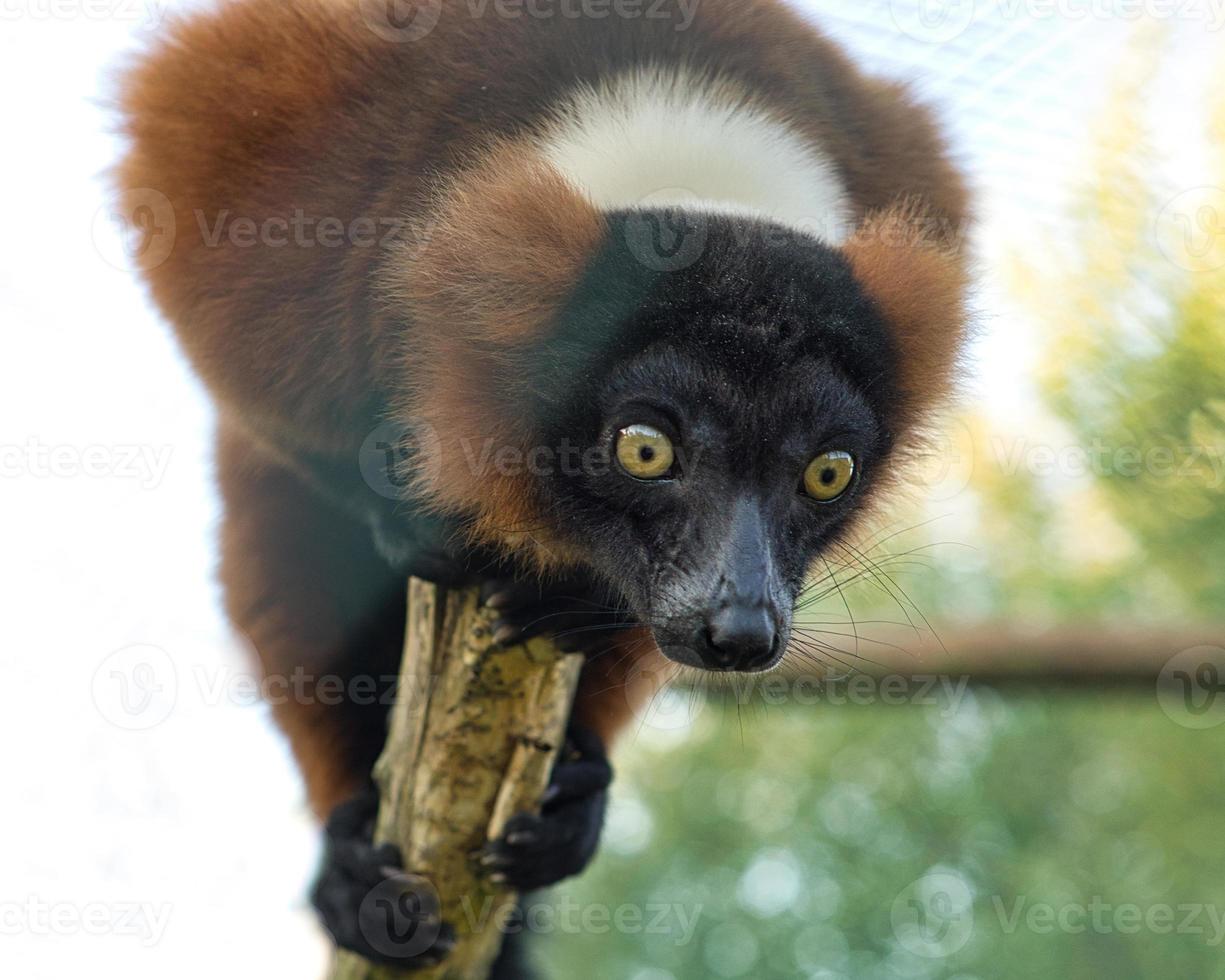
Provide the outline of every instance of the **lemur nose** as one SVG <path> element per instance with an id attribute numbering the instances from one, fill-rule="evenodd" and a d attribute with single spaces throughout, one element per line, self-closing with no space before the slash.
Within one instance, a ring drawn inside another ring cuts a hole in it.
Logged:
<path id="1" fill-rule="evenodd" d="M 712 669 L 750 672 L 764 669 L 773 663 L 778 652 L 779 638 L 774 620 L 768 608 L 761 605 L 731 604 L 715 612 L 709 619 L 704 632 L 705 649 L 703 658 Z"/>

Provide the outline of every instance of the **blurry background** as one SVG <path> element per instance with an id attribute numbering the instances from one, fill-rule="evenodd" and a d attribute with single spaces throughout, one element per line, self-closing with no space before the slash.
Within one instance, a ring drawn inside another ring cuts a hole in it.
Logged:
<path id="1" fill-rule="evenodd" d="M 805 611 L 805 649 L 828 680 L 710 694 L 662 689 L 623 746 L 604 850 L 588 875 L 535 900 L 526 921 L 554 975 L 676 980 L 698 977 L 1225 977 L 1225 725 L 1225 322 L 1225 0 L 953 0 L 927 3 L 808 0 L 799 6 L 873 70 L 910 81 L 940 112 L 979 196 L 980 324 L 965 401 L 935 442 L 907 503 L 871 538 L 829 561 Z M 0 8 L 0 69 L 7 145 L 0 162 L 6 232 L 0 245 L 0 459 L 1 729 L 8 800 L 0 843 L 0 971 L 14 977 L 317 976 L 327 953 L 304 898 L 318 846 L 288 754 L 254 693 L 242 640 L 223 623 L 213 576 L 216 505 L 207 453 L 211 419 L 204 397 L 131 274 L 103 174 L 120 153 L 106 102 L 118 58 L 148 39 L 172 6 L 131 0 L 12 0 Z"/>

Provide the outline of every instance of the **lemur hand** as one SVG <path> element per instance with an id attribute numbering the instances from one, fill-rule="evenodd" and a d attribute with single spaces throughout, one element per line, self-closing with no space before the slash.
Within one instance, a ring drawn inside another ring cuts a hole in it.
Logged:
<path id="1" fill-rule="evenodd" d="M 563 652 L 595 655 L 612 646 L 616 634 L 635 625 L 627 614 L 589 582 L 579 576 L 546 583 L 533 580 L 495 579 L 485 582 L 481 590 L 481 601 L 496 612 L 494 635 L 496 641 L 506 646 L 524 642 L 534 636 L 549 635 Z"/>
<path id="2" fill-rule="evenodd" d="M 502 837 L 486 845 L 481 860 L 495 880 L 505 881 L 517 890 L 526 891 L 548 886 L 583 871 L 596 852 L 606 809 L 607 790 L 612 778 L 612 770 L 599 739 L 588 731 L 572 725 L 561 753 L 555 765 L 543 801 L 540 815 L 520 813 L 509 820 Z"/>
<path id="3" fill-rule="evenodd" d="M 410 971 L 435 965 L 448 955 L 456 941 L 454 929 L 440 919 L 438 894 L 428 880 L 404 871 L 400 850 L 392 844 L 373 845 L 373 828 L 380 798 L 373 784 L 334 810 L 326 823 L 324 855 L 311 897 L 323 925 L 338 947 L 350 950 L 375 963 Z"/>

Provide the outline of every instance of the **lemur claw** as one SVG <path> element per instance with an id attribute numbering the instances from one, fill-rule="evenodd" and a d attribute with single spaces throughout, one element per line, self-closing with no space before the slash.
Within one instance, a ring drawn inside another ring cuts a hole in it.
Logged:
<path id="1" fill-rule="evenodd" d="M 504 881 L 521 892 L 548 886 L 583 871 L 597 850 L 612 771 L 599 740 L 589 732 L 575 727 L 570 730 L 562 756 L 555 765 L 539 814 L 518 813 L 508 821 L 502 836 L 485 846 L 479 861 L 494 881 Z"/>
<path id="2" fill-rule="evenodd" d="M 377 793 L 372 785 L 336 808 L 326 824 L 324 858 L 310 896 L 323 925 L 338 946 L 354 952 L 375 963 L 408 970 L 434 966 L 445 958 L 456 942 L 455 930 L 440 918 L 438 893 L 425 877 L 405 872 L 399 849 L 391 844 L 374 845 L 372 838 L 374 820 L 378 805 Z"/>

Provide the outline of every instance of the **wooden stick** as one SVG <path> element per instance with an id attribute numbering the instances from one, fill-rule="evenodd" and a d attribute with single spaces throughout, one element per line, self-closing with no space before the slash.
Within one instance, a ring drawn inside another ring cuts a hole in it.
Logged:
<path id="1" fill-rule="evenodd" d="M 502 942 L 498 926 L 513 907 L 515 894 L 484 875 L 475 856 L 488 841 L 500 836 L 507 820 L 516 813 L 536 811 L 564 735 L 582 658 L 559 654 L 549 641 L 537 638 L 511 649 L 493 646 L 491 631 L 492 612 L 480 606 L 476 590 L 446 593 L 429 583 L 414 578 L 409 582 L 407 627 L 399 695 L 391 714 L 388 739 L 374 770 L 381 797 L 375 840 L 399 845 L 409 871 L 424 876 L 439 894 L 442 917 L 459 933 L 456 946 L 440 966 L 408 973 L 377 967 L 348 951 L 338 951 L 331 967 L 330 980 L 480 980 L 486 976 Z"/>
<path id="2" fill-rule="evenodd" d="M 838 646 L 860 658 L 833 665 L 872 675 L 926 676 L 934 674 L 966 677 L 972 683 L 995 685 L 1055 685 L 1063 687 L 1151 687 L 1171 658 L 1183 650 L 1202 645 L 1221 646 L 1225 643 L 1225 623 L 1181 623 L 1163 627 L 1119 623 L 1085 626 L 1056 625 L 1032 628 L 1013 622 L 971 624 L 938 624 L 939 641 L 928 632 L 897 626 L 861 626 L 859 644 L 850 635 L 835 637 Z"/>

